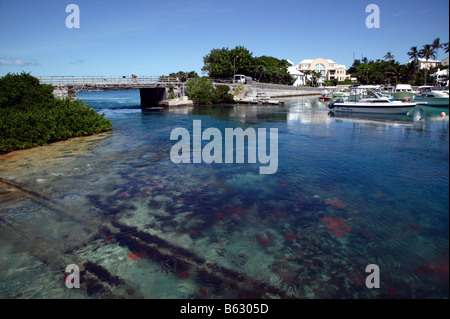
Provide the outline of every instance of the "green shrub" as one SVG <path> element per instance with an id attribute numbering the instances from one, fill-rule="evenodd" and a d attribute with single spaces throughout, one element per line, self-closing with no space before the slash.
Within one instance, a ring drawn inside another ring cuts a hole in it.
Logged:
<path id="1" fill-rule="evenodd" d="M 230 103 L 234 103 L 234 98 L 232 94 L 228 94 L 229 87 L 225 85 L 217 85 L 214 89 L 213 85 L 207 78 L 203 77 L 201 78 L 190 79 L 187 84 L 187 88 L 186 90 L 187 94 L 192 101 L 197 104 L 206 105 L 213 104 Z"/>
<path id="2" fill-rule="evenodd" d="M 73 137 L 89 135 L 112 129 L 112 122 L 105 118 L 103 114 L 99 114 L 93 109 L 80 101 L 72 101 L 68 98 L 63 100 L 58 99 L 53 96 L 53 86 L 39 84 L 39 80 L 26 73 L 19 74 L 9 74 L 0 79 L 0 154 L 15 150 L 33 147 Z"/>

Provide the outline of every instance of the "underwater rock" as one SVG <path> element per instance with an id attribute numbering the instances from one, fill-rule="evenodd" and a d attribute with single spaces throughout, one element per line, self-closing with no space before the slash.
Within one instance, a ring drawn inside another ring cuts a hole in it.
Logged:
<path id="1" fill-rule="evenodd" d="M 268 245 L 272 243 L 272 240 L 267 236 L 262 234 L 258 234 L 260 235 L 257 235 L 257 241 L 262 245 Z"/>
<path id="2" fill-rule="evenodd" d="M 136 254 L 132 252 L 131 252 L 126 256 L 129 258 L 133 260 L 137 260 L 137 261 L 141 260 L 141 257 L 140 257 Z"/>
<path id="3" fill-rule="evenodd" d="M 345 208 L 346 205 L 345 204 L 342 200 L 338 199 L 337 199 L 333 201 L 329 201 L 328 204 L 335 207 L 342 209 Z"/>
<path id="4" fill-rule="evenodd" d="M 321 219 L 325 224 L 327 228 L 331 230 L 334 235 L 339 238 L 345 238 L 347 234 L 351 231 L 351 227 L 345 224 L 346 220 L 342 218 L 336 217 L 325 217 Z"/>
<path id="5" fill-rule="evenodd" d="M 449 277 L 449 262 L 448 258 L 441 258 L 443 259 L 428 262 L 428 263 L 418 267 L 414 269 L 414 273 L 421 275 L 425 274 L 426 275 L 435 277 L 439 279 L 448 283 Z"/>
<path id="6" fill-rule="evenodd" d="M 179 278 L 186 279 L 190 277 L 190 273 L 186 271 L 178 271 L 180 272 L 176 272 L 175 275 Z"/>
<path id="7" fill-rule="evenodd" d="M 284 237 L 287 241 L 291 242 L 294 240 L 292 239 L 297 239 L 298 237 L 298 235 L 294 233 L 290 233 L 292 234 L 285 234 Z"/>

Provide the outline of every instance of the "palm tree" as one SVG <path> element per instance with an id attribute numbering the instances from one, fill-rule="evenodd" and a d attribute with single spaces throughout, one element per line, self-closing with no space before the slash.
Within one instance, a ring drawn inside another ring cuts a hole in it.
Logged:
<path id="1" fill-rule="evenodd" d="M 387 54 L 382 58 L 385 60 L 391 61 L 394 60 L 394 56 L 390 53 L 392 52 L 387 52 Z"/>
<path id="2" fill-rule="evenodd" d="M 449 42 L 442 44 L 445 54 L 446 53 L 450 52 L 449 51 Z"/>
<path id="3" fill-rule="evenodd" d="M 321 79 L 322 75 L 322 73 L 317 71 L 312 71 L 312 73 L 311 74 L 314 80 L 314 83 L 317 84 L 317 82 Z"/>
<path id="4" fill-rule="evenodd" d="M 397 62 L 396 64 L 392 64 L 392 66 L 390 68 L 390 75 L 395 79 L 395 83 L 396 85 L 398 84 L 398 80 L 401 78 L 402 70 L 402 69 L 399 63 Z"/>
<path id="5" fill-rule="evenodd" d="M 443 48 L 444 46 L 444 44 L 440 43 L 440 38 L 437 38 L 433 41 L 432 46 L 432 47 L 435 51 L 436 49 L 436 58 L 438 61 L 438 53 L 439 49 Z M 438 83 L 438 77 L 436 74 L 436 83 Z M 436 67 L 438 67 L 438 71 L 440 70 L 439 66 Z"/>
<path id="6" fill-rule="evenodd" d="M 306 70 L 301 72 L 305 73 L 304 74 L 307 81 L 308 79 L 309 81 L 310 77 L 312 70 Z M 310 86 L 312 86 L 312 82 L 311 80 Z"/>
<path id="7" fill-rule="evenodd" d="M 411 47 L 409 52 L 407 53 L 408 55 L 411 59 L 412 60 L 417 60 L 419 57 L 419 53 L 417 49 L 417 46 L 412 46 L 414 47 Z"/>
<path id="8" fill-rule="evenodd" d="M 431 45 L 427 44 L 422 47 L 424 48 L 419 51 L 419 55 L 421 58 L 425 58 L 425 59 L 427 63 L 430 58 L 434 59 L 435 57 L 435 52 Z M 428 69 L 428 65 L 426 65 L 424 69 L 424 85 L 426 85 L 427 73 Z"/>
<path id="9" fill-rule="evenodd" d="M 413 60 L 406 64 L 406 68 L 409 78 L 409 75 L 413 75 L 413 81 L 415 85 L 416 80 L 416 76 L 419 70 L 419 64 L 418 60 Z"/>
<path id="10" fill-rule="evenodd" d="M 417 46 L 412 46 L 414 47 L 411 47 L 409 52 L 407 53 L 409 57 L 410 57 L 412 61 L 408 64 L 409 66 L 410 64 L 409 69 L 413 74 L 414 80 L 414 84 L 416 79 L 416 74 L 418 70 L 418 65 L 419 51 L 417 50 Z"/>
<path id="11" fill-rule="evenodd" d="M 436 38 L 433 42 L 431 46 L 433 50 L 436 50 L 436 59 L 438 59 L 438 50 L 442 48 L 443 48 L 443 44 L 440 43 L 440 38 Z"/>

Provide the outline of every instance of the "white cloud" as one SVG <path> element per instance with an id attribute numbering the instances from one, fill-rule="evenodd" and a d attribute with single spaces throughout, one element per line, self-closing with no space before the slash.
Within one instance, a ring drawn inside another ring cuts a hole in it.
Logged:
<path id="1" fill-rule="evenodd" d="M 16 60 L 10 59 L 6 59 L 0 58 L 0 65 L 5 66 L 21 66 L 40 65 L 38 61 L 36 59 L 32 59 L 31 62 L 27 62 L 17 59 Z"/>
<path id="2" fill-rule="evenodd" d="M 71 61 L 68 63 L 76 65 L 83 64 L 85 63 L 85 61 L 81 59 L 76 59 L 78 60 Z"/>

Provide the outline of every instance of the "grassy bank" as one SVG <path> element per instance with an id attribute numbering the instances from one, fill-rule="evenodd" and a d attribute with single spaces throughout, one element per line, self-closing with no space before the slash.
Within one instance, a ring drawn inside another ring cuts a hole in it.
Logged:
<path id="1" fill-rule="evenodd" d="M 26 73 L 20 74 L 9 74 L 0 79 L 0 154 L 16 150 L 34 147 L 74 137 L 90 135 L 112 129 L 112 122 L 105 118 L 103 114 L 99 114 L 92 108 L 79 101 L 61 100 L 53 97 L 53 86 L 40 84 L 38 79 Z"/>

